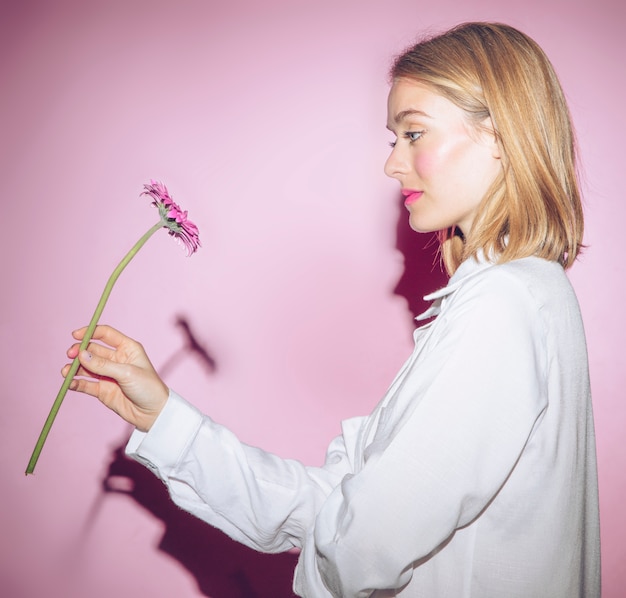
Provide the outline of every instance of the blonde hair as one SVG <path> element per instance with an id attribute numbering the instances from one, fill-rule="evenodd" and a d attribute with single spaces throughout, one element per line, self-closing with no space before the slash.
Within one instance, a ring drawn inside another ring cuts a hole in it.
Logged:
<path id="1" fill-rule="evenodd" d="M 502 163 L 501 174 L 483 199 L 468 237 L 464 240 L 456 228 L 440 231 L 441 254 L 447 270 L 451 275 L 463 260 L 481 250 L 501 262 L 534 255 L 559 262 L 566 268 L 572 265 L 582 246 L 583 214 L 576 167 L 576 145 L 568 107 L 556 73 L 544 52 L 530 37 L 510 26 L 496 23 L 465 23 L 437 36 L 423 40 L 396 58 L 390 71 L 391 79 L 403 78 L 420 81 L 464 110 L 469 121 L 477 128 L 484 128 L 485 121 L 490 117 L 500 150 Z"/>

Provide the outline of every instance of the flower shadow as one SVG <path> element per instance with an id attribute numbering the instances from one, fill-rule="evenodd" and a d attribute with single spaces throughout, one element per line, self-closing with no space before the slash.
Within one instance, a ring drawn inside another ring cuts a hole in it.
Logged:
<path id="1" fill-rule="evenodd" d="M 201 340 L 199 340 L 187 318 L 180 314 L 176 316 L 175 324 L 182 332 L 184 338 L 184 342 L 182 347 L 172 354 L 169 358 L 159 369 L 161 377 L 166 378 L 168 373 L 177 366 L 180 361 L 190 356 L 196 357 L 202 367 L 209 375 L 214 373 L 217 369 L 217 364 L 210 351 Z"/>

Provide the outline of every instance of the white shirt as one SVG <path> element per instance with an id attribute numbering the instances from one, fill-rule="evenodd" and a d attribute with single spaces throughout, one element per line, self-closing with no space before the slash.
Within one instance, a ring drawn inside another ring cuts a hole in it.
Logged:
<path id="1" fill-rule="evenodd" d="M 438 316 L 415 332 L 415 349 L 373 414 L 342 422 L 342 434 L 330 444 L 324 466 L 314 469 L 243 444 L 230 432 L 173 393 L 149 433 L 133 432 L 126 453 L 148 466 L 165 482 L 175 503 L 245 544 L 266 553 L 301 548 L 293 590 L 306 598 L 342 597 L 463 598 L 597 598 L 600 594 L 599 528 L 595 444 L 584 332 L 575 295 L 560 265 L 533 257 L 499 265 L 471 259 L 463 263 L 445 288 L 426 297 L 435 303 L 422 317 Z"/>

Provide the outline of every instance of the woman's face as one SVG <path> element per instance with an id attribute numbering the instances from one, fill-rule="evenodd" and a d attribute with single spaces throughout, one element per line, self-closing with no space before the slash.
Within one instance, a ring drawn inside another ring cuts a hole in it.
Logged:
<path id="1" fill-rule="evenodd" d="M 385 174 L 400 181 L 411 228 L 420 232 L 431 232 L 457 225 L 466 238 L 470 231 L 480 203 L 501 169 L 500 154 L 493 133 L 477 130 L 468 123 L 464 112 L 450 101 L 419 82 L 406 79 L 398 79 L 393 83 L 388 100 L 388 127 L 396 137 L 392 151 L 385 165 Z M 491 122 L 482 123 L 491 129 Z"/>

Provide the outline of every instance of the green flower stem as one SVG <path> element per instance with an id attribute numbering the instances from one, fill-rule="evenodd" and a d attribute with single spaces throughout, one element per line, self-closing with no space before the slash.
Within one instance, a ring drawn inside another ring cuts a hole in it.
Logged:
<path id="1" fill-rule="evenodd" d="M 160 220 L 143 235 L 120 262 L 111 275 L 104 289 L 80 346 L 81 351 L 87 348 L 115 283 L 124 269 L 148 240 L 156 231 L 165 226 L 164 221 Z M 69 387 L 80 365 L 77 356 L 73 361 L 48 415 L 29 461 L 25 474 L 33 474 L 38 459 L 54 421 Z"/>

